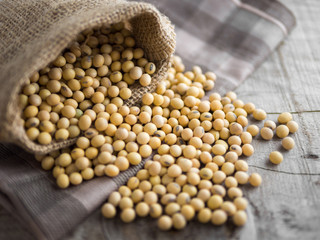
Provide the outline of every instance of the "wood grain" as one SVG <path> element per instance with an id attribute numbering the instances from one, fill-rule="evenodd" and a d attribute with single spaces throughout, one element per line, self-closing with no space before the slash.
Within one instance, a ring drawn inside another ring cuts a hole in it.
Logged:
<path id="1" fill-rule="evenodd" d="M 320 229 L 320 132 L 318 120 L 320 116 L 320 29 L 317 25 L 320 21 L 320 2 L 316 0 L 301 1 L 297 0 L 286 1 L 282 0 L 294 13 L 297 18 L 298 25 L 291 35 L 259 69 L 236 90 L 240 99 L 253 102 L 259 107 L 264 109 L 269 113 L 267 118 L 276 120 L 278 112 L 290 111 L 300 126 L 298 133 L 293 136 L 297 146 L 291 151 L 285 152 L 281 149 L 280 138 L 267 142 L 258 138 L 254 141 L 255 153 L 248 161 L 250 168 L 250 172 L 259 172 L 263 178 L 263 183 L 261 187 L 255 189 L 248 186 L 243 187 L 244 194 L 251 203 L 248 210 L 249 220 L 244 228 L 234 228 L 231 223 L 221 227 L 214 227 L 209 224 L 204 225 L 193 222 L 189 224 L 187 229 L 180 232 L 172 231 L 168 233 L 164 233 L 157 230 L 155 221 L 151 219 L 140 219 L 130 224 L 122 224 L 118 218 L 114 220 L 104 220 L 98 210 L 94 213 L 73 232 L 64 239 L 72 240 L 79 239 L 219 239 L 319 239 Z M 0 239 L 33 239 L 25 228 L 4 209 L 0 209 Z M 284 153 L 284 162 L 276 167 L 268 162 L 268 154 L 273 150 L 279 150 Z"/>

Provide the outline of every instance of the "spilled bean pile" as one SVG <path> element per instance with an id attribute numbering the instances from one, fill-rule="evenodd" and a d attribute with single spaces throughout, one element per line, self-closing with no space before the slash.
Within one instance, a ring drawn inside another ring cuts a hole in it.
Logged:
<path id="1" fill-rule="evenodd" d="M 271 140 L 275 134 L 282 139 L 282 147 L 287 150 L 294 148 L 294 140 L 287 134 L 296 132 L 298 128 L 290 113 L 282 113 L 278 118 L 279 126 L 271 120 L 266 120 L 262 129 L 255 125 L 249 125 L 248 116 L 252 114 L 253 118 L 259 121 L 265 120 L 267 115 L 264 110 L 256 108 L 253 103 L 245 103 L 238 99 L 234 92 L 229 92 L 223 97 L 218 93 L 212 93 L 209 97 L 209 101 L 200 101 L 206 92 L 213 89 L 217 76 L 212 72 L 203 73 L 200 67 L 196 66 L 190 71 L 186 71 L 181 59 L 176 56 L 172 57 L 168 75 L 157 87 L 155 93 L 146 93 L 142 98 L 141 106 L 127 107 L 123 101 L 131 97 L 130 85 L 137 81 L 143 86 L 148 86 L 155 71 L 155 64 L 147 60 L 142 49 L 136 48 L 134 39 L 122 22 L 109 27 L 104 27 L 84 31 L 70 47 L 50 65 L 30 77 L 30 82 L 23 87 L 20 97 L 27 136 L 33 141 L 42 144 L 78 137 L 76 145 L 44 155 L 36 155 L 44 170 L 51 170 L 60 188 L 66 188 L 100 176 L 116 177 L 121 171 L 125 171 L 132 165 L 138 165 L 145 158 L 150 158 L 145 163 L 143 168 L 124 185 L 110 195 L 107 203 L 102 206 L 102 214 L 107 218 L 113 218 L 119 210 L 123 222 L 132 222 L 137 216 L 157 218 L 159 228 L 163 230 L 183 229 L 189 221 L 195 218 L 202 223 L 211 222 L 215 225 L 222 225 L 231 217 L 235 225 L 240 226 L 245 224 L 247 216 L 245 211 L 248 203 L 238 185 L 250 184 L 255 187 L 260 186 L 262 179 L 258 173 L 248 174 L 248 163 L 241 157 L 250 157 L 254 152 L 252 141 L 259 133 L 264 140 Z M 283 157 L 280 152 L 275 151 L 270 154 L 270 161 L 275 164 L 282 163 Z"/>
<path id="2" fill-rule="evenodd" d="M 262 182 L 261 176 L 257 173 L 248 174 L 248 163 L 240 157 L 249 157 L 255 152 L 251 143 L 254 137 L 260 133 L 261 137 L 266 140 L 272 139 L 275 130 L 278 138 L 283 138 L 282 145 L 286 151 L 294 148 L 294 140 L 287 134 L 296 132 L 298 128 L 297 123 L 293 121 L 291 113 L 281 113 L 278 119 L 279 125 L 270 120 L 265 121 L 264 126 L 261 131 L 257 125 L 249 125 L 247 117 L 251 114 L 255 120 L 261 121 L 266 119 L 267 115 L 263 109 L 256 109 L 253 103 L 245 103 L 238 99 L 234 92 L 228 92 L 223 98 L 217 93 L 210 94 L 209 101 L 200 101 L 203 95 L 203 90 L 211 89 L 216 78 L 212 72 L 203 74 L 199 67 L 194 67 L 192 71 L 184 72 L 184 66 L 179 57 L 173 57 L 172 66 L 168 72 L 168 78 L 157 89 L 156 93 L 168 97 L 170 104 L 164 108 L 158 108 L 154 94 L 146 94 L 143 98 L 143 109 L 147 108 L 158 130 L 152 134 L 145 134 L 145 143 L 157 150 L 152 159 L 145 162 L 144 167 L 123 186 L 109 196 L 108 202 L 103 205 L 101 211 L 106 218 L 113 218 L 119 210 L 121 220 L 126 223 L 131 222 L 137 217 L 144 217 L 149 216 L 158 219 L 158 227 L 165 231 L 172 229 L 183 229 L 189 221 L 196 219 L 202 223 L 210 222 L 215 225 L 223 225 L 230 217 L 236 226 L 243 226 L 247 221 L 246 209 L 248 202 L 244 197 L 239 185 L 249 184 L 254 187 L 260 186 Z M 271 152 L 270 161 L 275 164 L 279 164 L 283 158 L 280 152 Z M 166 123 L 156 124 L 154 120 L 158 115 L 162 115 Z M 209 84 L 208 88 L 207 80 L 213 80 Z"/>

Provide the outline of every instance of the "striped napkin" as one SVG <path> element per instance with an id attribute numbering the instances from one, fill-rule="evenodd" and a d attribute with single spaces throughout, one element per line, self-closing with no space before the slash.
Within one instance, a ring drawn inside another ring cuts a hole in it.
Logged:
<path id="1" fill-rule="evenodd" d="M 170 18 L 175 26 L 177 37 L 177 47 L 176 54 L 182 57 L 188 68 L 195 64 L 199 65 L 205 70 L 212 70 L 219 76 L 214 90 L 223 93 L 236 87 L 252 73 L 275 49 L 286 37 L 295 25 L 295 18 L 289 10 L 277 1 L 271 0 L 199 0 L 195 1 L 189 0 L 165 0 L 159 1 L 149 0 L 166 15 Z M 50 173 L 41 170 L 40 165 L 32 156 L 15 146 L 11 145 L 0 144 L 0 204 L 15 216 L 39 239 L 56 239 L 60 238 L 70 231 L 102 204 L 107 198 L 108 194 L 124 183 L 131 176 L 141 168 L 143 163 L 130 169 L 115 178 L 100 177 L 84 183 L 78 186 L 63 190 L 58 189 Z M 1 233 L 4 237 L 6 233 Z"/>

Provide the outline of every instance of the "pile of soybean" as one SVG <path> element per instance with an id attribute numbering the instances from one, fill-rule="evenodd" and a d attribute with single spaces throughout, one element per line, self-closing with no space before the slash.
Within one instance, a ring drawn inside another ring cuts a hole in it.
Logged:
<path id="1" fill-rule="evenodd" d="M 248 166 L 246 158 L 253 155 L 254 149 L 251 144 L 254 137 L 260 134 L 263 139 L 272 140 L 275 131 L 277 137 L 282 138 L 282 146 L 287 150 L 294 148 L 294 140 L 288 135 L 297 131 L 298 125 L 293 121 L 290 113 L 281 113 L 278 119 L 279 125 L 268 119 L 261 130 L 254 124 L 249 125 L 248 116 L 252 114 L 253 118 L 259 121 L 265 120 L 267 115 L 264 110 L 256 108 L 253 103 L 245 103 L 238 98 L 234 92 L 228 92 L 224 97 L 217 93 L 211 93 L 208 100 L 202 101 L 206 91 L 213 90 L 217 76 L 212 72 L 203 73 L 200 67 L 196 66 L 190 71 L 186 71 L 182 60 L 176 56 L 172 57 L 167 77 L 157 87 L 154 93 L 146 93 L 142 98 L 141 106 L 128 107 L 123 102 L 131 97 L 130 85 L 138 81 L 143 86 L 148 86 L 156 67 L 144 57 L 143 50 L 135 47 L 135 41 L 130 31 L 122 23 L 84 31 L 79 35 L 78 39 L 51 64 L 30 77 L 30 82 L 23 87 L 20 97 L 23 110 L 23 117 L 27 135 L 31 140 L 41 144 L 50 144 L 52 140 L 59 141 L 77 137 L 76 145 L 44 155 L 36 155 L 44 170 L 51 170 L 60 188 L 66 188 L 100 176 L 116 177 L 121 171 L 125 171 L 132 165 L 138 165 L 145 158 L 144 167 L 123 186 L 109 196 L 108 202 L 102 206 L 102 214 L 107 218 L 113 218 L 119 210 L 123 222 L 132 222 L 137 216 L 142 217 L 150 216 L 157 219 L 160 230 L 183 229 L 189 220 L 196 219 L 202 223 L 211 222 L 215 225 L 223 225 L 230 217 L 236 226 L 243 226 L 247 219 L 246 208 L 248 203 L 239 186 L 250 183 L 254 188 L 260 186 L 262 179 L 258 173 L 248 174 Z M 275 164 L 281 163 L 284 157 L 276 150 L 269 155 L 270 161 Z"/>
<path id="2" fill-rule="evenodd" d="M 102 214 L 107 218 L 113 218 L 119 210 L 122 222 L 131 222 L 137 217 L 144 217 L 149 216 L 158 219 L 158 227 L 162 230 L 166 231 L 173 228 L 179 230 L 184 228 L 188 221 L 195 219 L 202 223 L 211 222 L 215 225 L 222 225 L 231 217 L 234 224 L 238 226 L 245 225 L 247 218 L 246 209 L 248 202 L 243 196 L 243 191 L 238 187 L 248 183 L 254 187 L 259 187 L 262 181 L 261 176 L 257 173 L 248 174 L 248 165 L 246 159 L 254 154 L 254 149 L 251 142 L 259 133 L 264 140 L 272 140 L 275 131 L 278 138 L 282 138 L 282 145 L 285 150 L 291 150 L 294 146 L 294 140 L 288 135 L 297 131 L 299 125 L 292 119 L 292 115 L 287 112 L 280 114 L 278 118 L 279 125 L 270 120 L 264 121 L 264 127 L 260 130 L 258 126 L 253 124 L 249 125 L 248 116 L 252 114 L 253 118 L 258 121 L 266 120 L 267 114 L 263 109 L 257 109 L 253 103 L 245 103 L 238 98 L 234 92 L 228 92 L 224 97 L 217 93 L 212 93 L 209 97 L 209 101 L 201 101 L 204 91 L 208 90 L 206 81 L 210 80 L 215 81 L 216 77 L 212 72 L 202 73 L 201 69 L 196 66 L 190 71 L 184 72 L 184 66 L 180 58 L 174 57 L 166 80 L 157 88 L 156 93 L 169 98 L 170 102 L 167 108 L 163 108 L 155 113 L 155 109 L 159 109 L 153 94 L 146 94 L 143 98 L 143 108 L 148 108 L 153 120 L 158 114 L 165 118 L 165 123 L 157 126 L 158 130 L 153 134 L 145 134 L 145 142 L 138 144 L 149 144 L 156 152 L 152 159 L 145 162 L 144 167 L 123 186 L 109 196 L 108 202 L 102 206 Z M 270 154 L 270 161 L 274 164 L 282 163 L 283 157 L 280 152 L 275 151 Z"/>

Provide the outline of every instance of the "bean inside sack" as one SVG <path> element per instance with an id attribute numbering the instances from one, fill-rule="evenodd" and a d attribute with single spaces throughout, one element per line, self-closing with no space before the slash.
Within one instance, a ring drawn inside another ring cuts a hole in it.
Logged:
<path id="1" fill-rule="evenodd" d="M 27 135 L 29 139 L 43 145 L 51 144 L 52 140 L 61 141 L 77 137 L 92 126 L 101 132 L 106 130 L 109 118 L 113 123 L 122 123 L 121 117 L 113 112 L 106 111 L 108 105 L 113 104 L 118 107 L 122 106 L 124 101 L 130 98 L 132 94 L 130 86 L 141 79 L 141 86 L 148 86 L 151 82 L 152 75 L 156 69 L 155 64 L 144 58 L 144 51 L 136 46 L 135 40 L 130 31 L 124 27 L 124 23 L 119 23 L 111 26 L 105 26 L 95 29 L 90 29 L 82 32 L 72 44 L 47 67 L 33 74 L 30 78 L 29 83 L 24 86 L 20 95 L 20 103 L 23 108 L 23 117 Z"/>

